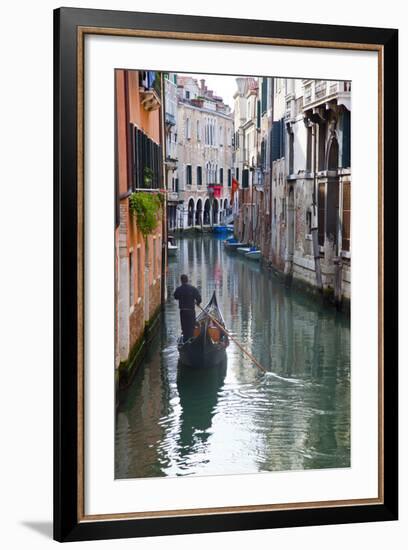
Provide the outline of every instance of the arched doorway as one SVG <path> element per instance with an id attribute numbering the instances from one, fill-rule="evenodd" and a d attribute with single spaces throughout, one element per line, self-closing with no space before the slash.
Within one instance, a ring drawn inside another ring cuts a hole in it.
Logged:
<path id="1" fill-rule="evenodd" d="M 187 222 L 189 228 L 190 227 L 193 225 L 194 217 L 194 201 L 192 198 L 189 200 L 188 207 L 188 218 Z"/>
<path id="2" fill-rule="evenodd" d="M 210 225 L 210 203 L 209 199 L 206 199 L 204 206 L 204 211 L 203 224 L 206 225 Z"/>
<path id="3" fill-rule="evenodd" d="M 198 199 L 196 207 L 195 220 L 195 225 L 200 226 L 202 225 L 202 200 L 200 199 Z"/>
<path id="4" fill-rule="evenodd" d="M 213 214 L 213 224 L 218 224 L 219 205 L 219 204 L 217 199 L 213 199 L 213 208 L 212 206 Z"/>

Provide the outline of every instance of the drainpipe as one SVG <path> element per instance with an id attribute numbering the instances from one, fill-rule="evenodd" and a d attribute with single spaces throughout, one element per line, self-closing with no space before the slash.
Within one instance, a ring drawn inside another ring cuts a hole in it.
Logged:
<path id="1" fill-rule="evenodd" d="M 318 207 L 317 202 L 318 198 L 317 179 L 317 124 L 313 122 L 312 130 L 313 134 L 313 147 L 314 151 L 313 158 L 313 167 L 314 179 L 312 205 L 312 225 L 311 230 L 314 256 L 316 280 L 316 285 L 319 292 L 322 293 L 323 289 L 320 260 L 320 253 L 318 239 Z"/>

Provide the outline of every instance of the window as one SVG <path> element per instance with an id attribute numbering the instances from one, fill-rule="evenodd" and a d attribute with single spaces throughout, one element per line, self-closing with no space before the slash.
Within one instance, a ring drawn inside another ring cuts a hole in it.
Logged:
<path id="1" fill-rule="evenodd" d="M 325 183 L 321 182 L 318 188 L 318 241 L 320 246 L 324 246 L 325 226 Z"/>
<path id="2" fill-rule="evenodd" d="M 342 249 L 345 251 L 350 251 L 350 216 L 351 212 L 350 189 L 350 182 L 344 180 L 343 185 L 343 208 L 342 231 Z"/>
<path id="3" fill-rule="evenodd" d="M 342 117 L 342 161 L 341 165 L 344 169 L 350 167 L 351 162 L 350 158 L 351 156 L 350 141 L 350 111 L 344 110 Z"/>
<path id="4" fill-rule="evenodd" d="M 232 183 L 232 174 L 231 169 L 228 169 L 228 187 L 231 187 Z"/>
<path id="5" fill-rule="evenodd" d="M 223 185 L 223 168 L 220 168 L 219 173 L 219 181 L 220 185 Z"/>
<path id="6" fill-rule="evenodd" d="M 186 99 L 190 99 L 190 91 L 186 90 L 185 95 Z"/>
<path id="7" fill-rule="evenodd" d="M 257 107 L 257 128 L 260 129 L 261 125 L 261 105 L 260 100 L 258 100 L 256 105 Z"/>
<path id="8" fill-rule="evenodd" d="M 201 121 L 197 120 L 196 128 L 197 136 L 197 141 L 201 141 L 201 133 L 200 122 Z"/>
<path id="9" fill-rule="evenodd" d="M 190 118 L 187 118 L 186 121 L 186 138 L 187 140 L 191 139 L 191 125 Z"/>
<path id="10" fill-rule="evenodd" d="M 142 263 L 142 252 L 140 247 L 138 247 L 137 252 L 137 289 L 138 297 L 141 298 L 143 293 L 143 277 L 144 271 Z"/>
<path id="11" fill-rule="evenodd" d="M 248 169 L 244 169 L 242 175 L 242 188 L 248 188 L 249 186 L 249 171 Z"/>
<path id="12" fill-rule="evenodd" d="M 318 149 L 318 170 L 321 171 L 325 169 L 325 164 L 326 142 L 326 123 L 321 123 L 318 127 L 319 130 L 318 135 L 319 142 Z"/>
<path id="13" fill-rule="evenodd" d="M 266 113 L 267 111 L 267 103 L 268 83 L 267 78 L 263 77 L 265 78 L 262 78 L 261 95 L 261 109 L 262 115 Z"/>
<path id="14" fill-rule="evenodd" d="M 237 167 L 236 170 L 236 179 L 239 183 L 239 167 Z"/>
<path id="15" fill-rule="evenodd" d="M 134 289 L 135 285 L 134 276 L 134 258 L 133 251 L 130 251 L 129 256 L 129 304 L 131 308 L 134 304 Z"/>
<path id="16" fill-rule="evenodd" d="M 312 170 L 312 142 L 313 136 L 312 131 L 312 127 L 310 126 L 311 127 L 307 127 L 307 144 L 306 165 L 306 170 L 309 172 L 313 171 Z"/>
<path id="17" fill-rule="evenodd" d="M 132 184 L 133 190 L 147 188 L 159 188 L 161 180 L 162 168 L 162 163 L 161 146 L 156 143 L 147 136 L 144 132 L 131 124 L 131 155 L 129 156 L 131 165 Z"/>
<path id="18" fill-rule="evenodd" d="M 191 165 L 187 165 L 186 168 L 186 185 L 190 185 L 191 187 L 192 181 L 192 169 Z"/>
<path id="19" fill-rule="evenodd" d="M 201 186 L 202 184 L 202 168 L 201 166 L 197 166 L 197 186 Z"/>
<path id="20" fill-rule="evenodd" d="M 156 237 L 153 237 L 153 254 L 152 269 L 153 281 L 156 277 L 157 267 L 157 241 Z"/>
<path id="21" fill-rule="evenodd" d="M 306 234 L 309 235 L 311 234 L 312 226 L 312 213 L 310 209 L 309 208 L 306 212 Z"/>
<path id="22" fill-rule="evenodd" d="M 294 172 L 294 134 L 292 130 L 292 132 L 288 131 L 289 135 L 289 174 L 293 174 Z"/>
<path id="23" fill-rule="evenodd" d="M 223 144 L 223 129 L 221 125 L 219 128 L 219 144 L 222 148 Z"/>

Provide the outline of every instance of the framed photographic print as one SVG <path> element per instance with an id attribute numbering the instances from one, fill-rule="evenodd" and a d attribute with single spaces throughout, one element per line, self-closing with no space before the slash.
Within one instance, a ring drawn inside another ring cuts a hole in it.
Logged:
<path id="1" fill-rule="evenodd" d="M 397 121 L 397 30 L 62 8 L 54 16 L 55 212 L 54 539 L 65 541 L 390 520 L 397 520 Z"/>

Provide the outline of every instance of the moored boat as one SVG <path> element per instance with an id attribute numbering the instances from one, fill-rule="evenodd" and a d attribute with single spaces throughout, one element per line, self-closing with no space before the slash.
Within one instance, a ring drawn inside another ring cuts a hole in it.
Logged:
<path id="1" fill-rule="evenodd" d="M 226 249 L 227 250 L 235 250 L 240 247 L 244 247 L 246 246 L 245 243 L 237 241 L 235 238 L 231 238 L 224 241 L 224 246 Z"/>
<path id="2" fill-rule="evenodd" d="M 261 256 L 261 251 L 259 250 L 252 250 L 248 252 L 245 255 L 246 258 L 255 261 L 259 261 Z"/>
<path id="3" fill-rule="evenodd" d="M 178 340 L 178 349 L 181 363 L 188 366 L 195 367 L 208 367 L 222 364 L 226 358 L 226 349 L 229 344 L 228 336 L 212 320 L 207 314 L 211 315 L 217 322 L 220 326 L 225 327 L 225 323 L 217 302 L 215 291 L 213 292 L 212 298 L 200 314 L 196 317 L 196 325 L 193 337 L 184 342 L 182 335 Z"/>
<path id="4" fill-rule="evenodd" d="M 218 233 L 226 233 L 228 230 L 227 225 L 220 224 L 218 225 L 214 225 L 213 228 L 213 232 Z"/>
<path id="5" fill-rule="evenodd" d="M 177 255 L 178 249 L 178 245 L 177 247 L 175 239 L 173 236 L 169 235 L 168 238 L 167 248 L 167 252 L 168 256 L 173 256 Z"/>
<path id="6" fill-rule="evenodd" d="M 241 246 L 236 249 L 239 254 L 244 255 L 249 252 L 251 251 L 251 247 Z"/>

